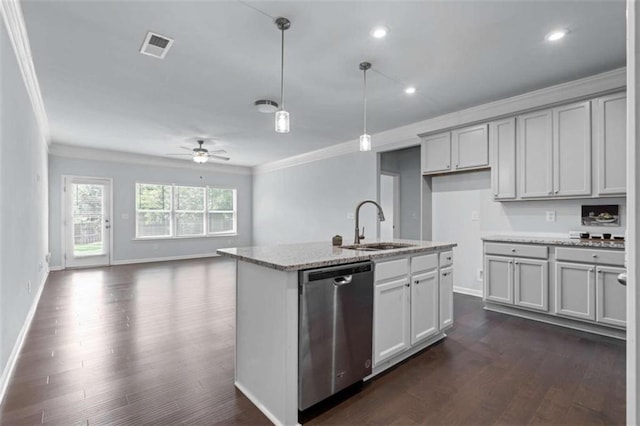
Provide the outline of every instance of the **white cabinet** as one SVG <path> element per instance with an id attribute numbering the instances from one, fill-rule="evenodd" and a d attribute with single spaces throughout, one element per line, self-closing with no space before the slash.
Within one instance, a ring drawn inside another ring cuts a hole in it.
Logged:
<path id="1" fill-rule="evenodd" d="M 544 311 L 548 311 L 548 261 L 544 260 L 522 259 L 516 258 L 513 263 L 514 269 L 514 304 L 518 306 Z"/>
<path id="2" fill-rule="evenodd" d="M 598 266 L 596 269 L 596 320 L 602 323 L 622 327 L 626 327 L 626 287 L 618 282 L 617 277 L 620 273 L 624 273 L 625 269 L 621 268 Z"/>
<path id="3" fill-rule="evenodd" d="M 440 329 L 441 331 L 452 326 L 453 324 L 453 266 L 440 269 L 440 286 L 439 311 Z"/>
<path id="4" fill-rule="evenodd" d="M 520 168 L 519 174 L 520 188 L 519 198 L 546 198 L 560 196 L 591 196 L 591 103 L 587 101 L 521 115 L 518 119 L 518 152 Z"/>
<path id="5" fill-rule="evenodd" d="M 553 165 L 554 183 L 554 196 L 578 196 L 591 194 L 591 103 L 589 101 L 553 108 L 553 143 L 554 149 L 553 153 L 554 161 Z"/>
<path id="6" fill-rule="evenodd" d="M 375 285 L 374 300 L 374 331 L 375 335 L 374 342 L 374 363 L 378 363 L 408 349 L 411 343 L 409 323 L 410 307 L 410 288 L 409 277 L 405 276 L 391 281 Z"/>
<path id="7" fill-rule="evenodd" d="M 597 99 L 595 112 L 597 131 L 596 136 L 598 173 L 597 184 L 598 195 L 626 195 L 626 93 L 621 93 L 608 96 Z"/>
<path id="8" fill-rule="evenodd" d="M 493 122 L 490 125 L 489 132 L 491 140 L 492 164 L 492 170 L 491 174 L 493 195 L 496 200 L 514 199 L 516 196 L 516 122 L 515 117 L 505 119 Z"/>
<path id="9" fill-rule="evenodd" d="M 480 168 L 489 166 L 488 124 L 483 124 L 463 128 L 431 136 L 424 137 L 422 143 L 422 174 L 429 174 Z"/>
<path id="10" fill-rule="evenodd" d="M 591 320 L 596 320 L 595 307 L 596 309 L 595 296 L 595 267 L 592 265 L 562 262 L 557 262 L 556 267 L 555 282 L 556 286 L 555 303 L 556 301 L 555 313 L 561 315 L 582 319 Z"/>
<path id="11" fill-rule="evenodd" d="M 411 276 L 411 344 L 413 345 L 438 333 L 439 329 L 438 306 L 438 269 L 428 272 Z"/>
<path id="12" fill-rule="evenodd" d="M 423 138 L 421 149 L 422 161 L 422 174 L 449 172 L 451 169 L 451 135 L 450 131 L 445 133 Z"/>
<path id="13" fill-rule="evenodd" d="M 488 129 L 487 123 L 480 125 L 463 128 L 452 131 L 452 166 L 454 170 L 460 170 L 488 166 L 489 162 Z"/>
<path id="14" fill-rule="evenodd" d="M 548 261 L 519 258 L 510 258 L 497 256 L 485 255 L 485 278 L 484 299 L 505 304 L 512 304 L 523 307 L 544 311 L 548 311 L 548 290 L 549 286 L 548 275 Z"/>

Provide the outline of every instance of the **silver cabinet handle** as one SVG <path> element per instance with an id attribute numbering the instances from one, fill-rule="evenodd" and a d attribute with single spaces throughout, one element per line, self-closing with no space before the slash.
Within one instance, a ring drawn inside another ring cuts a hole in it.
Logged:
<path id="1" fill-rule="evenodd" d="M 515 253 L 517 251 L 515 250 L 517 249 L 513 248 L 512 247 L 511 252 Z"/>
<path id="2" fill-rule="evenodd" d="M 409 282 L 404 285 L 407 287 L 411 286 L 410 285 L 410 282 Z"/>
<path id="3" fill-rule="evenodd" d="M 515 265 L 518 265 L 520 263 L 517 261 L 516 260 Z"/>
<path id="4" fill-rule="evenodd" d="M 588 270 L 590 271 L 588 272 L 594 272 L 594 269 L 592 268 Z"/>
<path id="5" fill-rule="evenodd" d="M 593 259 L 594 258 L 597 258 L 598 257 L 597 254 L 592 254 Z"/>
<path id="6" fill-rule="evenodd" d="M 416 279 L 415 284 L 419 284 L 420 282 L 421 281 L 417 280 Z"/>
<path id="7" fill-rule="evenodd" d="M 448 163 L 446 167 L 448 170 L 450 167 L 450 166 Z"/>
<path id="8" fill-rule="evenodd" d="M 554 192 L 556 195 L 559 191 L 560 190 L 555 190 Z"/>
<path id="9" fill-rule="evenodd" d="M 627 275 L 626 273 L 622 273 L 617 276 L 617 278 L 618 282 L 623 285 L 626 286 L 627 284 Z"/>
<path id="10" fill-rule="evenodd" d="M 601 270 L 597 270 L 597 271 L 600 275 L 603 271 Z"/>

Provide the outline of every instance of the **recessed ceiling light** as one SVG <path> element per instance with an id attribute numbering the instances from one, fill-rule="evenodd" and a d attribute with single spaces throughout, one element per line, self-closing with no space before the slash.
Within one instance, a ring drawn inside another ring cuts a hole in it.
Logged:
<path id="1" fill-rule="evenodd" d="M 416 88 L 413 86 L 409 86 L 405 88 L 404 92 L 407 94 L 415 94 L 416 92 Z"/>
<path id="2" fill-rule="evenodd" d="M 382 26 L 378 26 L 378 27 L 373 28 L 370 33 L 372 37 L 379 39 L 383 38 L 387 35 L 388 31 L 387 27 Z"/>
<path id="3" fill-rule="evenodd" d="M 557 41 L 563 38 L 564 38 L 568 31 L 565 29 L 561 29 L 559 30 L 555 30 L 547 34 L 545 38 L 548 41 Z"/>

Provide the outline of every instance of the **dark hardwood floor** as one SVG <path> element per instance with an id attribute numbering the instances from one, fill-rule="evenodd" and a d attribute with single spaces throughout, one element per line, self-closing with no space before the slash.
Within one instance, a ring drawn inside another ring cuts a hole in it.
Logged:
<path id="1" fill-rule="evenodd" d="M 0 411 L 0 422 L 5 425 L 40 424 L 72 425 L 117 424 L 269 424 L 268 420 L 233 386 L 235 271 L 233 260 L 217 258 L 210 259 L 121 266 L 51 273 Z M 625 405 L 625 342 L 484 311 L 480 299 L 455 294 L 455 326 L 447 339 L 364 385 L 358 393 L 310 419 L 309 424 L 510 424 L 553 424 L 557 425 L 624 424 Z"/>

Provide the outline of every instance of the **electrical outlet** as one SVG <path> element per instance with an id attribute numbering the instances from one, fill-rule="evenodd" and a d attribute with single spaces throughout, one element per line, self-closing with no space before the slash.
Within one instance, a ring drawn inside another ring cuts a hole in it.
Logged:
<path id="1" fill-rule="evenodd" d="M 483 270 L 481 269 L 477 269 L 477 280 L 479 281 L 483 281 Z"/>
<path id="2" fill-rule="evenodd" d="M 31 284 L 31 280 L 28 280 L 27 285 L 28 293 L 31 294 L 32 288 Z"/>
<path id="3" fill-rule="evenodd" d="M 355 217 L 354 218 L 354 213 L 352 212 L 348 212 L 347 215 L 347 219 L 354 219 Z"/>
<path id="4" fill-rule="evenodd" d="M 38 265 L 39 271 L 42 271 L 43 267 L 43 263 L 41 260 Z"/>
<path id="5" fill-rule="evenodd" d="M 471 220 L 474 221 L 479 221 L 479 212 L 477 210 L 473 210 L 471 214 Z"/>
<path id="6" fill-rule="evenodd" d="M 549 222 L 555 222 L 556 218 L 556 212 L 554 211 L 546 211 L 546 221 Z"/>

